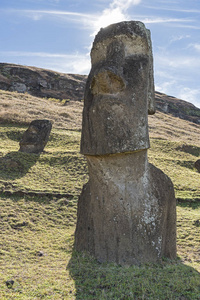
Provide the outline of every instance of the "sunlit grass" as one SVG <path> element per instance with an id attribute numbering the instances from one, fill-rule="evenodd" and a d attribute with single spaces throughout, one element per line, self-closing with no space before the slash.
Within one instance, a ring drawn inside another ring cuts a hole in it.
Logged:
<path id="1" fill-rule="evenodd" d="M 0 95 L 1 99 L 0 104 L 0 123 L 9 124 L 15 124 L 28 125 L 32 120 L 37 119 L 46 119 L 50 120 L 55 128 L 76 129 L 80 130 L 81 126 L 81 117 L 83 106 L 83 102 L 75 101 L 70 101 L 65 105 L 60 101 L 54 101 L 42 98 L 32 96 L 27 93 L 22 93 L 12 92 L 0 90 Z"/>
<path id="2" fill-rule="evenodd" d="M 18 152 L 20 139 L 27 128 L 28 122 L 23 124 L 23 114 L 18 110 L 18 116 L 13 119 L 13 123 L 5 123 L 0 126 L 0 261 L 0 299 L 18 299 L 22 300 L 33 299 L 124 299 L 159 299 L 195 300 L 200 299 L 200 204 L 200 175 L 194 167 L 194 163 L 199 157 L 200 143 L 199 138 L 200 130 L 198 126 L 160 113 L 156 116 L 150 118 L 151 149 L 149 151 L 149 160 L 163 171 L 172 179 L 178 200 L 177 213 L 177 240 L 178 258 L 174 261 L 164 260 L 159 264 L 148 264 L 139 266 L 123 267 L 112 264 L 100 264 L 93 258 L 85 254 L 79 254 L 73 251 L 74 233 L 76 221 L 77 201 L 83 185 L 88 179 L 86 162 L 83 156 L 79 154 L 82 103 L 66 113 L 65 118 L 66 123 L 62 123 L 58 113 L 54 108 L 53 117 L 51 110 L 44 116 L 54 121 L 52 132 L 44 152 L 39 155 Z M 15 109 L 20 108 L 20 96 L 37 110 L 38 101 L 34 103 L 35 97 L 8 92 L 3 92 L 5 106 L 7 98 L 17 103 Z M 70 124 L 68 113 L 72 113 L 73 109 L 76 111 L 76 117 Z M 13 287 L 8 288 L 6 284 L 7 280 L 14 280 Z M 48 100 L 55 105 L 61 107 L 61 103 Z M 31 119 L 29 115 L 26 110 L 27 121 Z"/>
<path id="3" fill-rule="evenodd" d="M 8 129 L 4 126 L 0 128 L 0 137 L 4 137 L 0 141 L 0 145 L 3 150 L 1 153 L 0 162 L 0 183 L 5 186 L 5 190 L 16 191 L 16 190 L 55 193 L 79 195 L 83 184 L 87 179 L 87 168 L 85 160 L 83 156 L 79 154 L 79 148 L 80 132 L 74 131 L 53 129 L 48 143 L 43 153 L 39 154 L 31 154 L 18 152 L 20 139 L 24 131 L 24 127 L 14 127 Z"/>
<path id="4" fill-rule="evenodd" d="M 195 145 L 191 145 L 187 147 L 187 152 L 183 151 L 182 148 L 183 143 L 168 140 L 156 139 L 151 139 L 151 147 L 149 151 L 149 161 L 159 168 L 163 170 L 171 179 L 174 185 L 177 199 L 178 198 L 190 200 L 195 199 L 200 199 L 200 173 L 195 169 L 194 164 L 198 158 L 200 154 L 200 147 Z"/>
<path id="5" fill-rule="evenodd" d="M 0 216 L 1 220 L 0 231 L 1 248 L 0 253 L 0 270 L 1 274 L 0 285 L 0 299 L 178 299 L 183 296 L 187 299 L 199 299 L 200 289 L 199 273 L 200 269 L 199 237 L 200 229 L 195 221 L 199 219 L 200 209 L 199 204 L 181 206 L 177 206 L 177 228 L 178 234 L 177 239 L 179 259 L 174 261 L 164 260 L 158 264 L 147 264 L 139 266 L 123 267 L 113 264 L 100 264 L 94 259 L 85 254 L 79 254 L 73 251 L 73 244 L 76 219 L 76 211 L 77 199 L 68 199 L 64 197 L 60 199 L 49 197 L 33 197 L 27 196 L 21 197 L 17 196 L 7 197 L 1 194 L 0 199 Z M 9 289 L 6 285 L 6 280 L 14 280 L 13 288 Z"/>

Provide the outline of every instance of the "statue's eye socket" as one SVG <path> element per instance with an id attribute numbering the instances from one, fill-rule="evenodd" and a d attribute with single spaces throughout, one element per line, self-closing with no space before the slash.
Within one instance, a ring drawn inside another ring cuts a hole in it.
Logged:
<path id="1" fill-rule="evenodd" d="M 103 71 L 94 76 L 94 77 L 91 84 L 91 89 L 93 94 L 115 94 L 122 91 L 125 87 L 125 85 L 124 81 L 121 77 L 110 71 Z"/>

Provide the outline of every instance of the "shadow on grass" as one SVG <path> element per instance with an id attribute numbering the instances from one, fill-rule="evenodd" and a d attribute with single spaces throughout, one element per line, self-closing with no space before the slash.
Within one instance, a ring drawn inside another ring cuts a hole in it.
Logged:
<path id="1" fill-rule="evenodd" d="M 6 134 L 8 138 L 16 142 L 20 142 L 21 139 L 23 135 L 23 133 L 25 130 L 25 128 L 22 129 L 24 129 L 23 132 L 19 130 L 17 130 L 7 131 Z"/>
<path id="2" fill-rule="evenodd" d="M 190 154 L 194 156 L 199 157 L 200 153 L 200 147 L 195 146 L 191 145 L 183 144 L 182 145 L 177 147 L 176 150 L 177 150 Z"/>
<path id="3" fill-rule="evenodd" d="M 72 257 L 67 267 L 69 270 L 71 275 L 75 282 L 76 292 L 76 299 L 95 299 L 114 299 L 118 300 L 123 299 L 129 300 L 130 299 L 179 299 L 183 300 L 200 299 L 200 273 L 194 269 L 181 263 L 178 259 L 174 261 L 163 261 L 159 264 L 147 264 L 139 266 L 122 267 L 115 264 L 107 263 L 100 264 L 93 258 L 86 254 L 81 254 L 74 251 Z"/>
<path id="4" fill-rule="evenodd" d="M 177 206 L 181 207 L 186 208 L 198 209 L 200 206 L 200 198 L 186 199 L 177 198 Z"/>
<path id="5" fill-rule="evenodd" d="M 36 163 L 40 156 L 40 154 L 27 153 L 23 152 L 11 152 L 2 157 L 0 157 L 0 179 L 3 180 L 12 180 L 23 177 L 35 163 Z"/>

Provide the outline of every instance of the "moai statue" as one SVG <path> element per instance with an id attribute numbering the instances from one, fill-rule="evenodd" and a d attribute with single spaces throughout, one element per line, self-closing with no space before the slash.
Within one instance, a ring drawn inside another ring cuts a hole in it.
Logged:
<path id="1" fill-rule="evenodd" d="M 24 133 L 20 142 L 20 147 L 19 151 L 21 152 L 34 153 L 41 153 L 46 145 L 49 139 L 50 134 L 52 127 L 52 123 L 48 120 L 43 119 L 45 120 L 35 120 L 31 122 L 28 128 Z"/>
<path id="2" fill-rule="evenodd" d="M 154 96 L 153 63 L 150 33 L 141 22 L 130 21 L 114 24 L 100 30 L 95 38 L 91 54 L 92 67 L 86 85 L 84 104 L 81 146 L 81 153 L 86 156 L 89 170 L 89 182 L 84 186 L 78 202 L 78 217 L 75 235 L 75 250 L 80 251 L 87 251 L 101 262 L 115 262 L 122 265 L 138 264 L 148 262 L 155 262 L 166 256 L 173 260 L 176 256 L 176 204 L 172 181 L 160 170 L 148 163 L 147 150 L 149 148 L 148 115 L 155 112 Z"/>

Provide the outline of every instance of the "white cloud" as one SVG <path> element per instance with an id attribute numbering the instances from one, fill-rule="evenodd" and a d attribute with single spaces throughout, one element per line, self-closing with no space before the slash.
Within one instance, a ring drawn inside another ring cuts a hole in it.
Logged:
<path id="1" fill-rule="evenodd" d="M 52 69 L 59 72 L 68 73 L 84 74 L 88 74 L 90 67 L 90 59 L 89 55 L 77 53 L 73 54 L 67 54 L 39 52 L 24 52 L 12 51 L 8 52 L 0 51 L 0 56 L 5 57 L 6 62 L 14 63 L 19 62 L 17 63 L 22 65 L 26 64 L 26 60 L 28 61 L 27 65 L 30 65 L 42 68 Z M 21 58 L 22 60 L 24 62 L 21 62 Z M 32 61 L 32 64 L 29 62 Z"/>
<path id="2" fill-rule="evenodd" d="M 170 44 L 174 42 L 189 38 L 192 36 L 189 35 L 180 35 L 176 36 L 173 36 L 170 41 Z"/>
<path id="3" fill-rule="evenodd" d="M 110 4 L 108 8 L 104 9 L 100 16 L 97 19 L 94 23 L 93 25 L 94 27 L 94 31 L 93 35 L 94 35 L 98 32 L 101 27 L 105 27 L 113 23 L 116 23 L 122 21 L 128 20 L 129 18 L 127 11 L 131 6 L 140 4 L 141 0 L 113 0 Z"/>
<path id="4" fill-rule="evenodd" d="M 126 11 L 130 6 L 134 5 L 138 5 L 141 1 L 142 0 L 112 0 L 114 1 L 110 4 L 110 8 L 113 9 L 118 8 L 122 11 Z"/>
<path id="5" fill-rule="evenodd" d="M 186 22 L 193 22 L 193 20 L 192 19 L 176 18 L 164 18 L 158 17 L 146 18 L 148 17 L 144 18 L 143 17 L 142 22 L 143 22 L 147 24 L 160 23 L 171 23 Z"/>
<path id="6" fill-rule="evenodd" d="M 154 57 L 155 75 L 155 86 L 156 90 L 164 93 L 187 101 L 191 103 L 200 108 L 200 88 L 198 88 L 198 82 L 200 63 L 200 59 L 198 55 L 176 54 L 170 52 L 164 51 L 159 53 L 155 53 Z"/>
<path id="7" fill-rule="evenodd" d="M 192 103 L 196 106 L 200 108 L 200 89 L 193 89 L 186 87 L 182 87 L 182 88 L 179 93 L 179 98 L 187 101 Z"/>
<path id="8" fill-rule="evenodd" d="M 82 24 L 80 27 L 84 24 L 86 25 L 86 24 L 90 25 L 94 23 L 96 19 L 96 16 L 92 14 L 88 14 L 76 12 L 67 11 L 51 10 L 20 10 L 12 9 L 8 9 L 6 10 L 2 10 L 2 12 L 7 13 L 12 13 L 12 14 L 30 18 L 35 21 L 38 21 L 45 17 L 57 18 L 64 22 L 68 21 L 77 23 Z"/>
<path id="9" fill-rule="evenodd" d="M 92 16 L 89 14 L 80 13 L 76 12 L 63 11 L 51 10 L 24 10 L 23 12 L 27 13 L 31 13 L 35 14 L 34 13 L 50 15 L 59 15 L 70 16 L 83 17 L 87 18 Z"/>
<path id="10" fill-rule="evenodd" d="M 155 84 L 155 90 L 166 94 L 170 96 L 175 96 L 176 98 L 184 100 L 191 103 L 200 108 L 200 89 L 194 89 L 187 87 L 183 85 L 175 78 L 175 76 L 173 80 L 172 76 L 169 76 L 168 81 L 167 78 L 159 78 L 159 83 L 157 84 Z"/>
<path id="11" fill-rule="evenodd" d="M 195 50 L 200 51 L 200 44 L 191 44 L 187 47 L 193 47 Z"/>
<path id="12" fill-rule="evenodd" d="M 155 53 L 154 58 L 155 63 L 159 66 L 159 69 L 164 68 L 162 67 L 166 68 L 166 70 L 170 68 L 173 69 L 179 69 L 179 71 L 183 70 L 184 69 L 188 71 L 190 69 L 199 69 L 200 67 L 200 58 L 199 56 L 181 55 L 177 55 L 165 52 L 163 53 Z"/>
<path id="13" fill-rule="evenodd" d="M 142 0 L 113 0 L 101 13 L 97 14 L 87 14 L 83 13 L 66 11 L 54 10 L 18 10 L 12 9 L 4 10 L 4 12 L 10 13 L 33 19 L 34 21 L 38 21 L 45 17 L 57 18 L 59 20 L 66 22 L 76 22 L 80 28 L 85 28 L 89 29 L 92 35 L 98 31 L 102 27 L 104 27 L 110 24 L 126 20 L 129 18 L 127 11 L 130 7 L 134 5 L 138 5 Z M 87 74 L 90 68 L 90 60 L 89 55 L 85 54 L 71 54 L 73 55 L 64 54 L 37 52 L 6 52 L 3 56 L 14 58 L 20 63 L 20 58 L 25 58 L 27 57 L 27 61 L 32 61 L 36 65 L 42 67 L 46 67 L 54 69 L 61 72 L 76 73 L 83 74 Z M 1 56 L 4 52 L 0 52 Z M 28 60 L 31 56 L 31 60 Z"/>
<path id="14" fill-rule="evenodd" d="M 200 30 L 200 26 L 185 24 L 176 24 L 176 27 L 179 28 L 185 28 L 189 29 Z M 171 25 L 171 26 L 175 27 L 172 25 Z"/>
<path id="15" fill-rule="evenodd" d="M 123 20 L 127 20 L 127 18 L 122 12 L 119 8 L 114 8 L 116 9 L 106 9 L 104 10 L 102 15 L 93 23 L 94 28 L 94 32 L 92 33 L 92 37 L 93 36 L 98 32 L 101 27 L 105 27 L 110 24 L 119 22 Z"/>
<path id="16" fill-rule="evenodd" d="M 100 13 L 94 13 L 88 14 L 76 12 L 67 11 L 53 10 L 20 10 L 12 9 L 4 10 L 4 12 L 11 13 L 25 17 L 31 18 L 32 20 L 37 21 L 45 17 L 59 18 L 64 21 L 71 21 L 80 24 L 80 28 L 83 25 L 91 30 L 93 34 L 97 32 L 102 27 L 104 27 L 110 24 L 126 20 L 129 18 L 127 11 L 130 7 L 134 5 L 138 5 L 142 0 L 114 0 Z"/>
<path id="17" fill-rule="evenodd" d="M 47 63 L 48 68 L 55 70 L 59 72 L 65 73 L 82 74 L 84 75 L 89 73 L 90 67 L 90 58 L 86 56 L 82 55 L 76 56 L 73 55 L 72 57 L 69 57 L 64 60 L 59 60 L 57 59 Z M 66 71 L 67 69 L 67 73 Z"/>
<path id="18" fill-rule="evenodd" d="M 0 51 L 0 55 L 12 56 L 12 57 L 16 56 L 21 57 L 19 56 L 26 57 L 39 57 L 58 58 L 66 58 L 76 56 L 78 55 L 63 54 L 55 53 L 39 52 L 33 52 L 17 51 Z"/>
<path id="19" fill-rule="evenodd" d="M 173 11 L 177 12 L 190 13 L 200 13 L 200 10 L 198 9 L 186 9 L 166 7 L 155 6 L 145 5 L 144 7 L 157 10 L 161 11 L 162 10 Z M 171 2 L 167 1 L 165 2 L 168 4 Z M 173 2 L 171 3 L 175 4 L 178 2 Z"/>
<path id="20" fill-rule="evenodd" d="M 169 81 L 162 81 L 162 80 L 157 84 L 155 84 L 155 90 L 160 92 L 162 93 L 169 94 L 171 89 L 171 87 L 173 87 L 175 85 L 176 81 L 177 80 L 173 79 Z"/>

